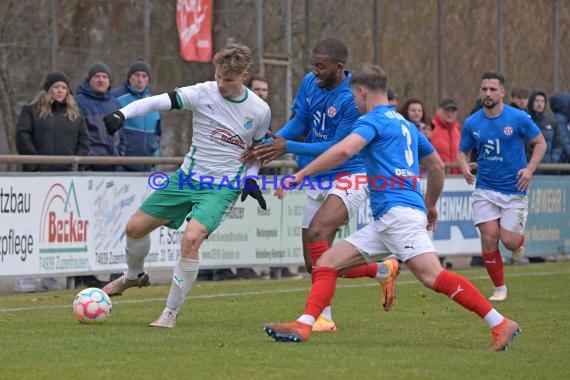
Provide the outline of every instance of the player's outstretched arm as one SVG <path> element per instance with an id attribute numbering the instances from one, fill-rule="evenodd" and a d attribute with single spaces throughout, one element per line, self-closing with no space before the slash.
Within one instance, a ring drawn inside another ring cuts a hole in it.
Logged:
<path id="1" fill-rule="evenodd" d="M 366 146 L 367 142 L 363 137 L 356 133 L 352 133 L 340 142 L 336 144 L 319 156 L 307 166 L 297 173 L 305 176 L 309 176 L 338 166 L 356 154 Z"/>
<path id="2" fill-rule="evenodd" d="M 151 112 L 168 110 L 180 107 L 177 102 L 175 92 L 168 94 L 166 93 L 138 100 L 131 103 L 117 111 L 106 115 L 103 120 L 108 134 L 113 135 L 121 128 L 125 120 L 133 117 L 146 115 Z"/>
<path id="3" fill-rule="evenodd" d="M 264 164 L 268 163 L 278 158 L 286 153 L 286 146 L 287 140 L 280 137 L 271 131 L 268 131 L 266 135 L 272 139 L 272 141 L 257 145 L 251 149 L 252 155 Z"/>

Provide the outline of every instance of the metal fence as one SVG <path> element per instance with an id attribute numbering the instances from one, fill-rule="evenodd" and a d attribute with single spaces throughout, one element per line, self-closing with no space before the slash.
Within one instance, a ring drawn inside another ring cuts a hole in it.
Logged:
<path id="1" fill-rule="evenodd" d="M 118 165 L 147 164 L 173 169 L 179 166 L 185 157 L 116 157 L 94 156 L 57 156 L 35 155 L 0 155 L 0 164 L 16 165 L 25 164 L 59 164 L 63 165 L 67 164 L 71 165 L 73 171 L 79 171 L 81 165 Z M 263 166 L 265 168 L 279 169 L 280 174 L 286 174 L 286 170 L 297 169 L 297 163 L 293 160 L 275 160 Z M 566 171 L 570 172 L 570 164 L 539 164 L 538 170 L 555 173 Z M 445 166 L 446 174 L 450 169 L 459 167 L 457 163 L 447 163 Z M 477 164 L 473 164 L 475 168 Z"/>

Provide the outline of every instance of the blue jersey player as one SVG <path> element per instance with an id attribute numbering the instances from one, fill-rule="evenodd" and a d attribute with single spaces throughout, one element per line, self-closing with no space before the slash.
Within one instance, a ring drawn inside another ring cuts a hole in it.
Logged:
<path id="1" fill-rule="evenodd" d="M 348 57 L 348 50 L 342 42 L 336 39 L 325 39 L 316 44 L 311 53 L 312 72 L 305 76 L 296 94 L 293 107 L 294 117 L 273 136 L 273 142 L 256 146 L 253 151 L 256 158 L 263 162 L 267 162 L 286 153 L 296 153 L 299 167 L 304 167 L 336 143 L 340 141 L 352 132 L 354 124 L 360 115 L 355 105 L 349 84 L 351 75 L 344 67 Z M 317 173 L 311 177 L 312 186 L 306 187 L 307 199 L 302 225 L 302 237 L 306 267 L 309 272 L 318 259 L 332 244 L 337 230 L 350 219 L 367 199 L 367 187 L 362 179 L 365 179 L 365 169 L 361 158 L 357 154 L 343 163 Z M 399 269 L 397 260 L 389 259 L 382 263 L 371 263 L 343 272 L 341 276 L 350 278 L 365 277 L 375 278 L 379 281 L 382 289 L 382 303 L 386 312 L 391 309 L 395 296 L 392 288 Z M 327 307 L 315 325 L 314 331 L 336 331 L 336 327 L 332 319 L 330 307 Z M 299 138 L 304 138 L 303 142 L 292 141 Z M 284 191 L 277 195 L 282 199 Z"/>
<path id="2" fill-rule="evenodd" d="M 507 298 L 507 289 L 505 285 L 503 262 L 499 250 L 499 239 L 512 253 L 513 260 L 520 260 L 524 254 L 525 242 L 524 230 L 528 212 L 528 200 L 526 193 L 532 177 L 546 150 L 545 140 L 539 129 L 527 113 L 503 103 L 505 91 L 503 74 L 496 72 L 485 72 L 482 77 L 479 96 L 484 107 L 466 119 L 462 131 L 458 157 L 458 162 L 468 184 L 476 183 L 476 188 L 473 194 L 473 220 L 481 235 L 483 262 L 495 288 L 490 300 L 501 301 Z M 476 181 L 468 162 L 469 150 L 477 148 L 478 173 Z M 528 141 L 535 146 L 529 163 L 525 158 L 525 144 Z"/>
<path id="3" fill-rule="evenodd" d="M 369 183 L 374 220 L 366 227 L 353 233 L 345 240 L 337 243 L 324 253 L 313 270 L 313 283 L 307 299 L 305 311 L 297 320 L 289 323 L 269 323 L 264 326 L 265 332 L 277 341 L 292 342 L 307 341 L 311 332 L 311 327 L 322 308 L 329 304 L 334 294 L 338 271 L 366 262 L 375 256 L 385 254 L 395 254 L 425 286 L 447 296 L 465 308 L 479 315 L 492 329 L 493 340 L 490 351 L 503 351 L 520 331 L 518 324 L 502 316 L 468 280 L 442 268 L 433 244 L 428 235 L 427 229 L 433 228 L 437 220 L 436 202 L 443 188 L 444 176 L 444 165 L 439 156 L 424 136 L 418 132 L 417 128 L 388 105 L 387 90 L 387 76 L 380 67 L 368 65 L 351 77 L 351 87 L 360 112 L 364 114 L 357 122 L 351 134 L 294 175 L 291 181 L 298 183 L 306 177 L 338 165 L 360 152 L 365 165 Z M 420 163 L 427 169 L 428 185 L 424 200 L 417 178 Z"/>

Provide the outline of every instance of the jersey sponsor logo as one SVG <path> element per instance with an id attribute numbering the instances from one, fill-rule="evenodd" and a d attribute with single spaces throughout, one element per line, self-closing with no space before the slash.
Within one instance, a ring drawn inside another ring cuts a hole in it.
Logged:
<path id="1" fill-rule="evenodd" d="M 473 135 L 476 136 L 480 138 L 480 134 L 479 131 L 473 131 Z"/>
<path id="2" fill-rule="evenodd" d="M 335 109 L 334 105 L 332 105 L 328 108 L 327 113 L 327 114 L 330 118 L 334 118 L 336 114 L 336 107 Z"/>
<path id="3" fill-rule="evenodd" d="M 325 114 L 318 111 L 313 112 L 313 132 L 318 139 L 322 141 L 328 141 L 329 135 L 332 131 L 332 126 L 327 127 L 326 119 Z"/>
<path id="4" fill-rule="evenodd" d="M 244 120 L 244 128 L 245 130 L 249 130 L 253 128 L 253 118 L 251 117 L 245 117 Z"/>
<path id="5" fill-rule="evenodd" d="M 508 136 L 512 135 L 513 132 L 513 128 L 509 125 L 507 125 L 504 129 L 504 133 L 507 137 Z"/>
<path id="6" fill-rule="evenodd" d="M 231 131 L 224 127 L 218 127 L 211 132 L 210 136 L 210 140 L 214 142 L 219 145 L 225 146 L 230 145 L 237 146 L 241 148 L 246 148 L 246 144 L 240 136 Z"/>
<path id="7" fill-rule="evenodd" d="M 313 114 L 313 123 L 315 127 L 319 128 L 319 127 L 324 130 L 325 127 L 324 120 L 321 124 L 321 112 L 319 111 L 315 111 Z"/>

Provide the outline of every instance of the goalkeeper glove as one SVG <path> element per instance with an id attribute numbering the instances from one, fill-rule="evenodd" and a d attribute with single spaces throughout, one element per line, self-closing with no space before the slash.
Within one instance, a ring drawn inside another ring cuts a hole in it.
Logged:
<path id="1" fill-rule="evenodd" d="M 241 203 L 245 200 L 248 195 L 257 200 L 260 207 L 264 210 L 266 210 L 266 202 L 259 187 L 259 186 L 255 180 L 249 177 L 246 181 L 241 193 Z"/>
<path id="2" fill-rule="evenodd" d="M 125 119 L 124 114 L 120 111 L 116 111 L 106 115 L 103 119 L 107 133 L 112 136 L 121 128 Z"/>

